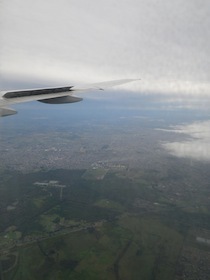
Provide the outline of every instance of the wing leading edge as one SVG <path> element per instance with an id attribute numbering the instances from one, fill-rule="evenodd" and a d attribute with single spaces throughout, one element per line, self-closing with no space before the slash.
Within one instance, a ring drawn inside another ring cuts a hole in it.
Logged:
<path id="1" fill-rule="evenodd" d="M 17 112 L 14 110 L 9 108 L 5 108 L 5 106 L 18 103 L 33 101 L 37 100 L 41 102 L 51 104 L 55 104 L 72 103 L 82 101 L 83 99 L 79 97 L 73 96 L 73 92 L 77 92 L 77 93 L 95 90 L 103 90 L 107 88 L 120 85 L 134 81 L 137 79 L 124 79 L 120 80 L 109 81 L 91 84 L 83 86 L 68 86 L 64 87 L 42 88 L 37 89 L 17 90 L 13 90 L 1 92 L 0 101 L 0 117 L 16 114 Z"/>

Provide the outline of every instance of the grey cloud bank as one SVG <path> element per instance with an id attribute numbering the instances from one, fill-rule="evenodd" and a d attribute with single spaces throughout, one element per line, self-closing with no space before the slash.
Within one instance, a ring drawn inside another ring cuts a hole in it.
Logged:
<path id="1" fill-rule="evenodd" d="M 33 79 L 33 77 L 40 78 L 59 83 L 84 82 L 94 82 L 112 79 L 125 78 L 142 78 L 141 84 L 133 85 L 133 90 L 150 92 L 177 93 L 208 94 L 210 87 L 209 83 L 210 41 L 208 34 L 210 23 L 210 1 L 171 1 L 161 0 L 157 1 L 153 0 L 149 1 L 126 0 L 118 1 L 111 0 L 103 1 L 66 0 L 52 1 L 13 0 L 9 1 L 3 0 L 1 4 L 1 18 L 0 22 L 1 40 L 0 56 L 1 60 L 1 75 L 13 77 L 18 76 Z"/>

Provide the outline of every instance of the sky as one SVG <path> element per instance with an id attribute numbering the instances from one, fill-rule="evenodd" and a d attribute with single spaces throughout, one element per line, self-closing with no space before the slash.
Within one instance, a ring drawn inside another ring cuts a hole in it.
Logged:
<path id="1" fill-rule="evenodd" d="M 81 0 L 0 0 L 0 70 L 2 87 L 14 87 L 42 83 L 46 85 L 60 85 L 76 83 L 88 83 L 125 78 L 141 78 L 141 82 L 131 84 L 126 87 L 137 93 L 161 93 L 170 95 L 179 94 L 194 95 L 198 96 L 209 95 L 210 89 L 210 38 L 209 34 L 210 18 L 210 2 L 206 0 L 178 0 L 174 1 L 162 0 L 93 0 L 89 1 Z"/>

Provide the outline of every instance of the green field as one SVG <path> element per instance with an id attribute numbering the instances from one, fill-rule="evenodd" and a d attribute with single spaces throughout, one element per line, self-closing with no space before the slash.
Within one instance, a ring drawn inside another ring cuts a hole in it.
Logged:
<path id="1" fill-rule="evenodd" d="M 166 280 L 175 279 L 178 264 L 182 250 L 189 232 L 193 227 L 201 228 L 205 226 L 208 231 L 207 224 L 209 220 L 209 215 L 206 211 L 202 212 L 189 211 L 187 206 L 191 205 L 186 203 L 186 211 L 180 207 L 180 203 L 172 203 L 170 198 L 160 192 L 159 188 L 151 188 L 154 184 L 153 178 L 145 180 L 144 174 L 140 173 L 135 180 L 123 176 L 107 173 L 103 180 L 93 179 L 94 176 L 87 180 L 87 170 L 55 170 L 54 171 L 26 174 L 16 173 L 7 177 L 0 191 L 7 200 L 3 202 L 6 210 L 7 205 L 15 205 L 15 211 L 2 211 L 0 218 L 1 229 L 0 242 L 1 258 L 0 265 L 1 277 L 5 280 L 44 279 L 48 280 L 71 279 L 109 280 L 143 279 Z M 40 186 L 34 186 L 34 182 L 44 182 L 54 180 L 65 186 L 61 200 L 59 187 L 44 188 Z M 195 246 L 194 237 L 191 231 L 190 238 L 191 242 L 188 246 Z M 18 178 L 19 186 L 15 185 L 14 175 Z M 205 252 L 209 252 L 209 248 L 204 246 Z M 12 190 L 16 186 L 15 197 Z"/>

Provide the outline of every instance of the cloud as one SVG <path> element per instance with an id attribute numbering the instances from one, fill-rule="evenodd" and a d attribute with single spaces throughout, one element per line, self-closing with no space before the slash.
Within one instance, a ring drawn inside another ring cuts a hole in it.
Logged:
<path id="1" fill-rule="evenodd" d="M 185 125 L 181 125 L 172 127 L 172 130 L 164 130 L 176 133 L 188 135 L 190 138 L 189 140 L 173 142 L 169 143 L 162 143 L 162 145 L 169 153 L 178 157 L 185 158 L 193 158 L 191 159 L 210 161 L 210 121 L 205 121 L 203 122 L 195 122 L 191 124 Z"/>
<path id="2" fill-rule="evenodd" d="M 0 53 L 1 63 L 1 76 L 8 75 L 12 77 L 18 75 L 26 79 L 39 78 L 58 83 L 81 82 L 94 82 L 112 79 L 125 78 L 142 78 L 142 83 L 131 86 L 133 91 L 150 92 L 160 92 L 173 94 L 180 93 L 189 93 L 196 95 L 209 92 L 210 87 L 209 80 L 210 41 L 209 37 L 210 15 L 209 17 L 210 5 L 209 1 L 201 1 L 191 0 L 183 1 L 153 0 L 149 1 L 125 0 L 120 1 L 108 0 L 97 1 L 93 0 L 88 3 L 84 0 L 47 0 L 43 1 L 39 0 L 13 0 L 9 1 L 3 0 L 1 4 L 1 17 L 0 21 L 1 41 Z"/>

